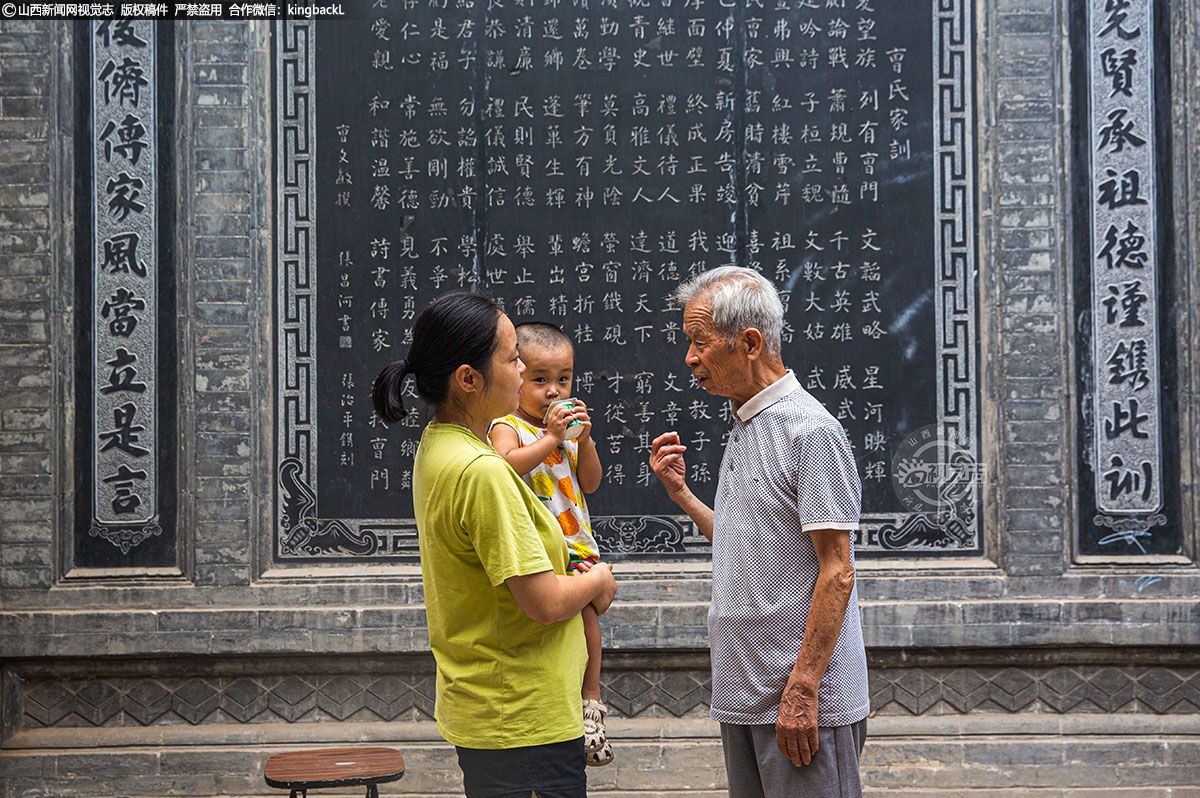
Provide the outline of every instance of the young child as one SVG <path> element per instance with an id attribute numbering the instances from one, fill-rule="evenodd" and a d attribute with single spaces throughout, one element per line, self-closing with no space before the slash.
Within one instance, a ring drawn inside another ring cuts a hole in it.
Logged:
<path id="1" fill-rule="evenodd" d="M 584 402 L 573 398 L 574 407 L 559 406 L 544 420 L 551 402 L 571 397 L 574 353 L 570 339 L 555 325 L 533 322 L 516 326 L 518 350 L 526 367 L 517 412 L 494 420 L 489 431 L 490 443 L 534 491 L 560 523 L 570 549 L 570 567 L 584 573 L 600 560 L 584 494 L 593 492 L 601 484 L 602 468 L 591 433 L 592 425 Z M 606 765 L 614 759 L 603 722 L 608 708 L 600 702 L 601 634 L 596 610 L 589 604 L 582 612 L 588 653 L 588 662 L 582 688 L 585 745 L 588 765 Z M 583 431 L 575 440 L 567 439 L 567 426 L 576 420 L 582 425 Z"/>

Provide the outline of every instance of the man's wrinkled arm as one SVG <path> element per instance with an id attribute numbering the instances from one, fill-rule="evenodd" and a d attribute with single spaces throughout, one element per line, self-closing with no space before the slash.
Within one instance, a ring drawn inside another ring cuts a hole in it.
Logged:
<path id="1" fill-rule="evenodd" d="M 810 532 L 820 567 L 809 610 L 802 644 L 782 697 L 777 725 L 777 742 L 782 753 L 798 766 L 809 764 L 818 747 L 817 721 L 819 687 L 840 634 L 854 584 L 855 574 L 851 561 L 851 532 L 843 530 L 824 529 Z"/>

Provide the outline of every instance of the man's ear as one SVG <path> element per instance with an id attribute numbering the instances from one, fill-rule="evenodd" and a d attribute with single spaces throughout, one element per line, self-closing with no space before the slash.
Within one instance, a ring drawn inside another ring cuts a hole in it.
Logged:
<path id="1" fill-rule="evenodd" d="M 764 350 L 764 340 L 760 331 L 755 328 L 748 328 L 742 331 L 740 343 L 748 359 L 752 361 L 757 360 L 762 354 Z"/>

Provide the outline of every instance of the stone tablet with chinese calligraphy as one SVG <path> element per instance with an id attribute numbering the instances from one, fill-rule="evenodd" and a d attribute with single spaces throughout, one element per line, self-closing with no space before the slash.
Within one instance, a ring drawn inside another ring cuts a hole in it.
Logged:
<path id="1" fill-rule="evenodd" d="M 1171 239 L 1171 174 L 1160 165 L 1169 163 L 1169 125 L 1165 86 L 1170 61 L 1161 5 L 1148 0 L 1080 0 L 1073 8 L 1075 99 L 1074 158 L 1082 189 L 1075 196 L 1076 304 L 1081 311 L 1076 326 L 1079 391 L 1079 508 L 1078 553 L 1084 557 L 1141 561 L 1149 557 L 1179 555 L 1182 550 L 1177 429 Z"/>
<path id="2" fill-rule="evenodd" d="M 101 568 L 109 575 L 145 575 L 148 569 L 175 569 L 182 563 L 175 522 L 175 357 L 172 169 L 172 102 L 159 103 L 160 86 L 172 87 L 174 50 L 172 33 L 146 20 L 95 22 L 76 28 L 75 55 L 82 79 L 78 83 L 76 168 L 87 191 L 77 192 L 77 223 L 76 297 L 79 310 L 76 433 L 77 480 L 75 491 L 76 535 L 68 552 L 67 575 L 83 575 Z"/>
<path id="3" fill-rule="evenodd" d="M 410 470 L 424 416 L 415 410 L 405 424 L 386 431 L 370 411 L 369 386 L 382 365 L 405 354 L 415 317 L 434 295 L 453 289 L 474 289 L 499 299 L 515 322 L 538 320 L 559 324 L 575 344 L 575 391 L 590 407 L 606 477 L 589 502 L 602 548 L 630 556 L 706 556 L 705 544 L 667 498 L 646 464 L 651 438 L 674 429 L 689 446 L 689 480 L 699 496 L 711 498 L 730 415 L 728 404 L 697 389 L 685 364 L 681 310 L 669 296 L 683 278 L 729 262 L 759 270 L 781 289 L 786 307 L 784 362 L 848 429 L 864 483 L 862 552 L 978 553 L 978 418 L 972 26 L 971 5 L 953 0 L 750 0 L 387 0 L 354 21 L 280 23 L 275 34 L 278 261 L 276 265 L 276 562 L 415 556 Z M 935 431 L 970 468 L 966 495 L 940 511 L 906 505 L 893 477 L 903 442 L 922 429 Z"/>

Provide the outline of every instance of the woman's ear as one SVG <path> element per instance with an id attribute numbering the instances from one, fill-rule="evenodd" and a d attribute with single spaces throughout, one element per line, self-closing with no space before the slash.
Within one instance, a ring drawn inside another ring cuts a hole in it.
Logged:
<path id="1" fill-rule="evenodd" d="M 466 394 L 473 393 L 481 391 L 483 386 L 480 373 L 468 364 L 462 364 L 453 372 L 453 384 L 460 391 Z"/>

